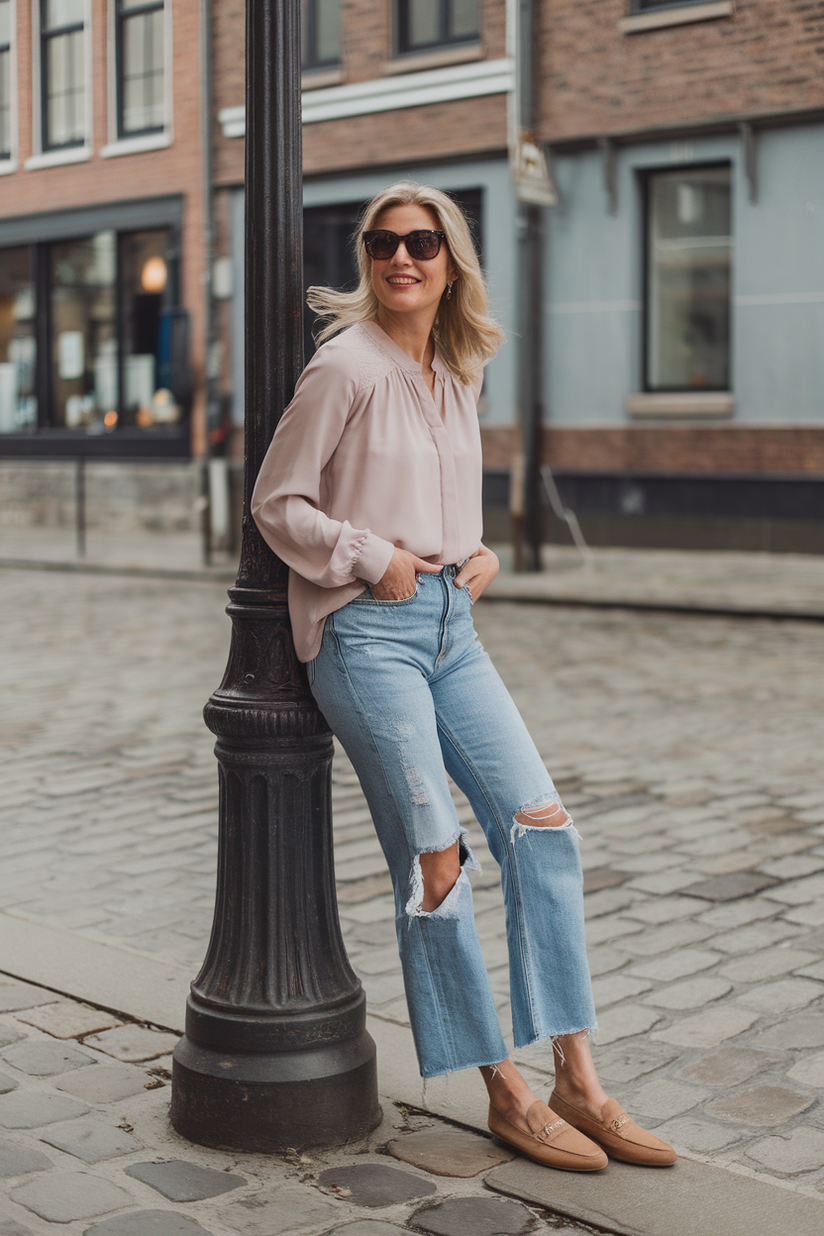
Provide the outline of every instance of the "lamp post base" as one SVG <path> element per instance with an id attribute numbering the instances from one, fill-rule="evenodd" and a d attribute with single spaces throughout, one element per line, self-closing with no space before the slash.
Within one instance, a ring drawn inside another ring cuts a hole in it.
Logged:
<path id="1" fill-rule="evenodd" d="M 211 1147 L 265 1153 L 319 1146 L 336 1146 L 366 1136 L 381 1121 L 382 1113 L 378 1102 L 375 1044 L 365 1028 L 357 1038 L 306 1050 L 241 1056 L 204 1048 L 184 1037 L 174 1051 L 171 1120 L 175 1130 L 191 1141 Z"/>

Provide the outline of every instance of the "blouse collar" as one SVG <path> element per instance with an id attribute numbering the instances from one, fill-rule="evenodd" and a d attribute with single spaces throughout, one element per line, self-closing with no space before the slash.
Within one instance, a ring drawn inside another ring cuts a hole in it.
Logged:
<path id="1" fill-rule="evenodd" d="M 422 366 L 411 357 L 384 332 L 375 321 L 363 321 L 359 324 L 365 329 L 385 352 L 403 369 L 415 375 L 420 376 L 422 372 Z M 436 344 L 432 365 L 433 371 L 444 376 L 448 371 L 441 357 Z"/>

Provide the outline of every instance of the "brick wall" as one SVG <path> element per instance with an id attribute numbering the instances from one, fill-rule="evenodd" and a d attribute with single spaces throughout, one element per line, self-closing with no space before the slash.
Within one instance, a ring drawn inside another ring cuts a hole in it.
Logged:
<path id="1" fill-rule="evenodd" d="M 588 472 L 629 472 L 705 474 L 712 473 L 746 474 L 757 473 L 824 476 L 824 428 L 802 427 L 702 426 L 698 427 L 673 425 L 659 428 L 641 427 L 585 429 L 544 427 L 542 453 L 545 461 L 558 470 Z M 485 468 L 496 471 L 508 470 L 519 443 L 516 431 L 508 428 L 482 429 Z"/>
<path id="2" fill-rule="evenodd" d="M 630 34 L 618 32 L 618 21 L 629 12 L 629 0 L 542 0 L 538 24 L 541 88 L 541 136 L 546 140 L 617 133 L 647 126 L 708 119 L 724 115 L 824 107 L 824 4 L 816 0 L 736 0 L 731 17 Z"/>
<path id="3" fill-rule="evenodd" d="M 493 96 L 305 125 L 303 132 L 305 174 L 393 165 L 502 150 L 506 144 L 506 104 L 504 96 Z M 385 65 L 392 59 L 392 0 L 341 0 L 341 83 L 383 78 Z M 215 109 L 244 104 L 244 0 L 221 0 L 215 6 Z M 244 140 L 224 137 L 218 125 L 215 141 L 215 176 L 218 185 L 240 184 L 244 178 Z M 481 0 L 481 42 L 488 58 L 497 58 L 505 54 L 505 8 L 503 0 Z"/>

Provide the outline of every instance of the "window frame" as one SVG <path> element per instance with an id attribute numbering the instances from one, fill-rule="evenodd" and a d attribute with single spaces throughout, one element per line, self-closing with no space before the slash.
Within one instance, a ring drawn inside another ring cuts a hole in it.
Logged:
<path id="1" fill-rule="evenodd" d="M 17 15 L 17 0 L 9 0 L 9 42 L 0 46 L 0 52 L 8 51 L 9 61 L 9 147 L 7 152 L 0 151 L 0 176 L 17 170 L 18 143 L 17 79 L 17 41 L 16 37 Z"/>
<path id="2" fill-rule="evenodd" d="M 480 40 L 482 16 L 480 0 L 477 0 L 478 21 L 476 29 L 471 33 L 450 37 L 448 33 L 449 9 L 455 0 L 438 0 L 440 34 L 436 41 L 424 44 L 411 44 L 409 40 L 410 22 L 410 9 L 415 0 L 394 0 L 394 45 L 395 55 L 399 57 L 425 55 L 435 51 L 477 44 Z"/>
<path id="3" fill-rule="evenodd" d="M 89 148 L 92 140 L 92 81 L 93 75 L 90 71 L 92 64 L 91 49 L 91 0 L 84 0 L 84 14 L 82 23 L 77 22 L 51 31 L 45 31 L 46 0 L 35 0 L 37 37 L 31 41 L 36 54 L 37 88 L 32 91 L 32 99 L 36 99 L 39 112 L 35 129 L 39 146 L 38 153 L 44 155 L 60 155 Z M 59 36 L 82 30 L 84 47 L 84 132 L 82 138 L 62 143 L 48 143 L 48 58 L 46 52 L 47 42 Z"/>
<path id="4" fill-rule="evenodd" d="M 703 393 L 710 395 L 732 394 L 733 360 L 733 302 L 732 263 L 728 298 L 727 387 L 651 387 L 649 379 L 650 349 L 650 286 L 651 266 L 650 259 L 651 183 L 657 175 L 682 171 L 697 171 L 717 169 L 728 169 L 730 176 L 730 251 L 734 254 L 733 211 L 734 163 L 728 158 L 704 160 L 675 165 L 671 163 L 639 169 L 641 193 L 641 274 L 642 278 L 641 313 L 641 391 L 646 395 L 673 395 Z"/>
<path id="5" fill-rule="evenodd" d="M 311 32 L 305 43 L 311 43 L 312 53 L 311 59 L 306 58 L 307 47 L 302 44 L 301 59 L 301 68 L 303 73 L 327 72 L 339 69 L 341 62 L 340 24 L 341 20 L 340 2 L 338 2 L 338 49 L 336 57 L 332 60 L 328 59 L 324 60 L 318 59 L 315 54 L 317 39 L 317 10 L 319 0 L 305 0 L 307 7 L 307 30 Z"/>
<path id="6" fill-rule="evenodd" d="M 169 101 L 171 86 L 170 59 L 170 4 L 165 0 L 146 0 L 125 14 L 122 8 L 122 0 L 110 0 L 109 10 L 112 32 L 113 107 L 112 142 L 119 143 L 154 137 L 166 133 L 169 127 Z M 131 17 L 159 10 L 163 12 L 163 35 L 164 39 L 163 58 L 164 95 L 163 122 L 159 125 L 128 131 L 123 128 L 124 107 L 123 38 L 124 23 Z"/>

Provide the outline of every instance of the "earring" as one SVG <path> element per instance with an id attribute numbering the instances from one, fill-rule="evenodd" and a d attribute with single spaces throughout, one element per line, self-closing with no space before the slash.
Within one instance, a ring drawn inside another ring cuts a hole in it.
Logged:
<path id="1" fill-rule="evenodd" d="M 446 299 L 451 301 L 452 293 L 453 282 L 447 282 L 446 295 Z"/>

